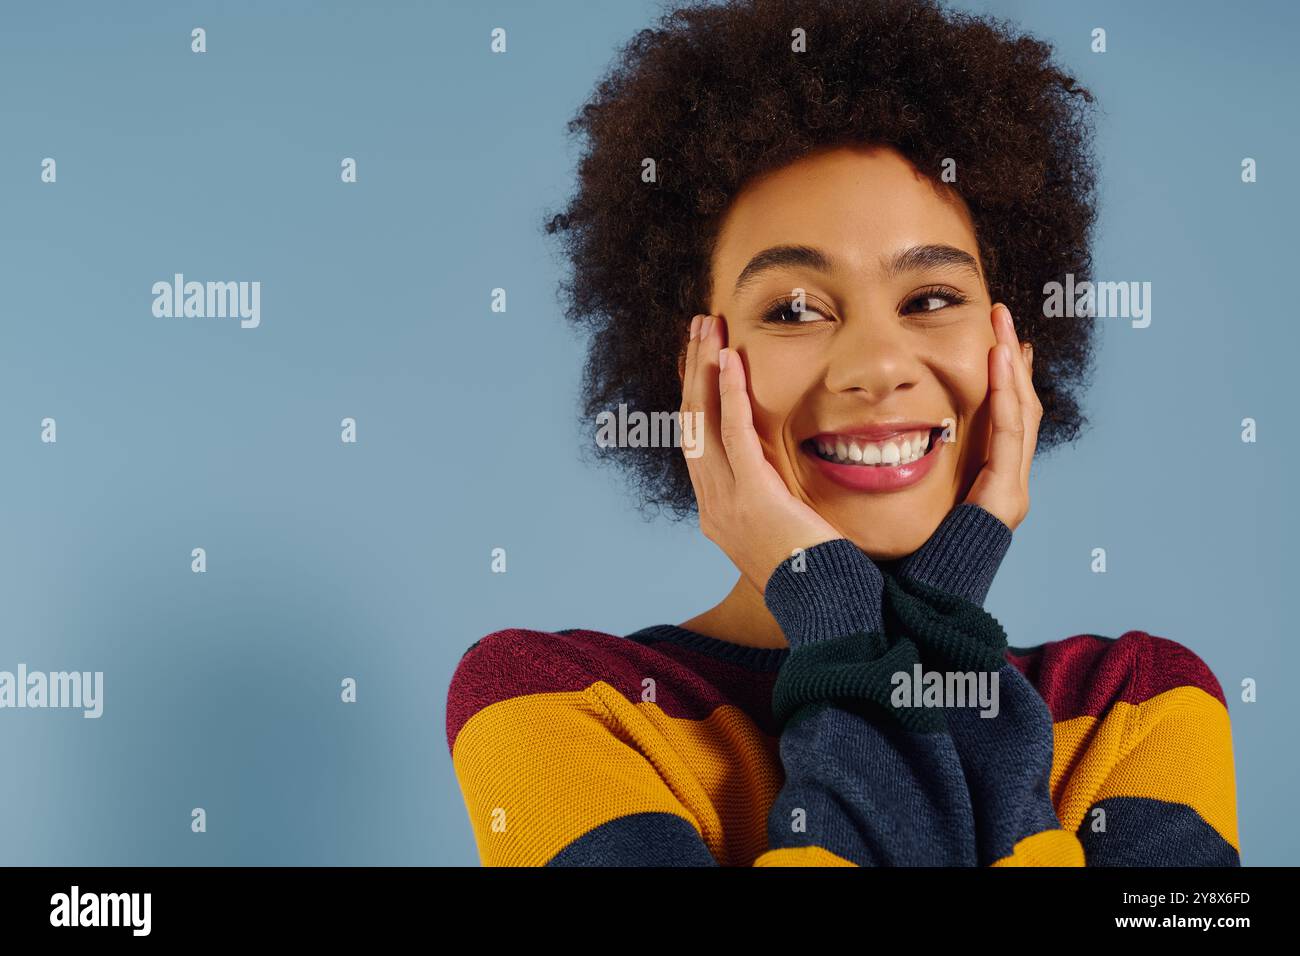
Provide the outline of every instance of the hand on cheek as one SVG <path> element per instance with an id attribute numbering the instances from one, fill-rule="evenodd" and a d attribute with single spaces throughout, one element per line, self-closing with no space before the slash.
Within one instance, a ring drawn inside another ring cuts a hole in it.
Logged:
<path id="1" fill-rule="evenodd" d="M 991 317 L 997 341 L 989 353 L 989 389 L 987 398 L 991 430 L 987 459 L 965 501 L 986 509 L 1013 530 L 1022 522 L 1029 509 L 1029 476 L 1043 408 L 1032 386 L 1032 346 L 1022 347 L 1016 335 L 1011 315 L 1006 306 L 999 303 L 993 307 Z"/>
<path id="2" fill-rule="evenodd" d="M 842 537 L 830 524 L 792 493 L 765 455 L 754 425 L 743 358 L 734 349 L 726 348 L 725 320 L 719 316 L 697 316 L 692 323 L 683 379 L 682 417 L 694 420 L 697 413 L 703 412 L 703 435 L 694 439 L 704 447 L 701 454 L 686 459 L 698 506 L 701 531 L 722 549 L 761 594 L 773 572 L 795 550 Z"/>

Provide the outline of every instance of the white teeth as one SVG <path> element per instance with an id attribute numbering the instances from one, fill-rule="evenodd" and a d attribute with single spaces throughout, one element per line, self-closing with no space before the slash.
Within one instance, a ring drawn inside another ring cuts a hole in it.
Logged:
<path id="1" fill-rule="evenodd" d="M 816 439 L 815 446 L 823 457 L 842 464 L 877 465 L 892 466 L 914 462 L 926 454 L 930 446 L 930 436 L 928 431 L 908 433 L 883 443 L 872 443 L 859 438 L 848 438 Z"/>

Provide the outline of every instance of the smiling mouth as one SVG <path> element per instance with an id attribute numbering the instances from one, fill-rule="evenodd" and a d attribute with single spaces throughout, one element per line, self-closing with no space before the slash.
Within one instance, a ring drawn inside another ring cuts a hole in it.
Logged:
<path id="1" fill-rule="evenodd" d="M 866 468 L 890 468 L 913 463 L 921 459 L 932 449 L 942 436 L 942 427 L 937 426 L 926 430 L 906 431 L 882 441 L 869 441 L 859 436 L 819 435 L 805 441 L 803 445 L 806 451 L 826 461 L 840 465 L 858 466 Z"/>

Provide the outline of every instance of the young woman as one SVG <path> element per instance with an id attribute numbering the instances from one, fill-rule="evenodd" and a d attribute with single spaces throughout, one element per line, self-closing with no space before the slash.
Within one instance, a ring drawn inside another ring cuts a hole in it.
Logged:
<path id="1" fill-rule="evenodd" d="M 589 136 L 575 199 L 549 226 L 569 239 L 572 315 L 591 331 L 586 411 L 672 409 L 704 425 L 678 448 L 607 449 L 638 481 L 644 500 L 690 515 L 738 568 L 738 583 L 715 605 L 692 619 L 619 636 L 584 630 L 494 632 L 470 647 L 453 677 L 447 704 L 447 737 L 483 863 L 491 865 L 1238 865 L 1239 857 L 1230 728 L 1221 686 L 1199 657 L 1176 642 L 1139 631 L 1014 647 L 982 603 L 1028 505 L 1031 462 L 1037 450 L 1073 440 L 1083 423 L 1077 402 L 1092 358 L 1090 320 L 1043 318 L 1043 283 L 1088 277 L 1094 191 L 1086 92 L 1051 62 L 1050 48 L 1001 24 L 951 13 L 926 0 L 749 0 L 681 8 L 636 38 L 572 126 Z"/>

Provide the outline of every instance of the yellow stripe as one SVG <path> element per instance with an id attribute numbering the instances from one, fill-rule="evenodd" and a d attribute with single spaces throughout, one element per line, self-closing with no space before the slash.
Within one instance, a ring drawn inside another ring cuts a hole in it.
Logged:
<path id="1" fill-rule="evenodd" d="M 1128 796 L 1181 803 L 1192 808 L 1231 845 L 1239 851 L 1234 760 L 1228 711 L 1217 699 L 1195 686 L 1168 690 L 1138 705 L 1116 702 L 1100 721 L 1093 717 L 1081 717 L 1054 725 L 1055 750 L 1050 787 L 1062 827 L 1074 833 L 1094 804 L 1107 798 Z"/>
<path id="2" fill-rule="evenodd" d="M 1085 857 L 1081 843 L 1073 833 L 1063 829 L 1054 829 L 1040 832 L 1020 840 L 1014 847 L 1010 855 L 991 864 L 995 867 L 1085 867 Z"/>
<path id="3" fill-rule="evenodd" d="M 1101 719 L 1088 715 L 1053 724 L 1054 752 L 1050 781 L 1050 790 L 1058 818 L 1065 829 L 1074 833 L 1092 803 L 1093 797 L 1114 765 L 1127 731 L 1127 714 L 1116 705 Z"/>
<path id="4" fill-rule="evenodd" d="M 752 864 L 756 867 L 852 867 L 858 865 L 816 845 L 806 847 L 773 849 L 760 855 Z"/>
<path id="5" fill-rule="evenodd" d="M 606 682 L 597 682 L 582 691 L 525 695 L 494 703 L 472 716 L 457 734 L 452 757 L 483 865 L 542 866 L 573 840 L 604 823 L 633 813 L 664 812 L 684 818 L 695 828 L 720 865 L 746 864 L 766 849 L 766 816 L 783 779 L 772 741 L 736 706 L 720 706 L 704 720 L 668 717 L 655 703 L 634 704 Z"/>

